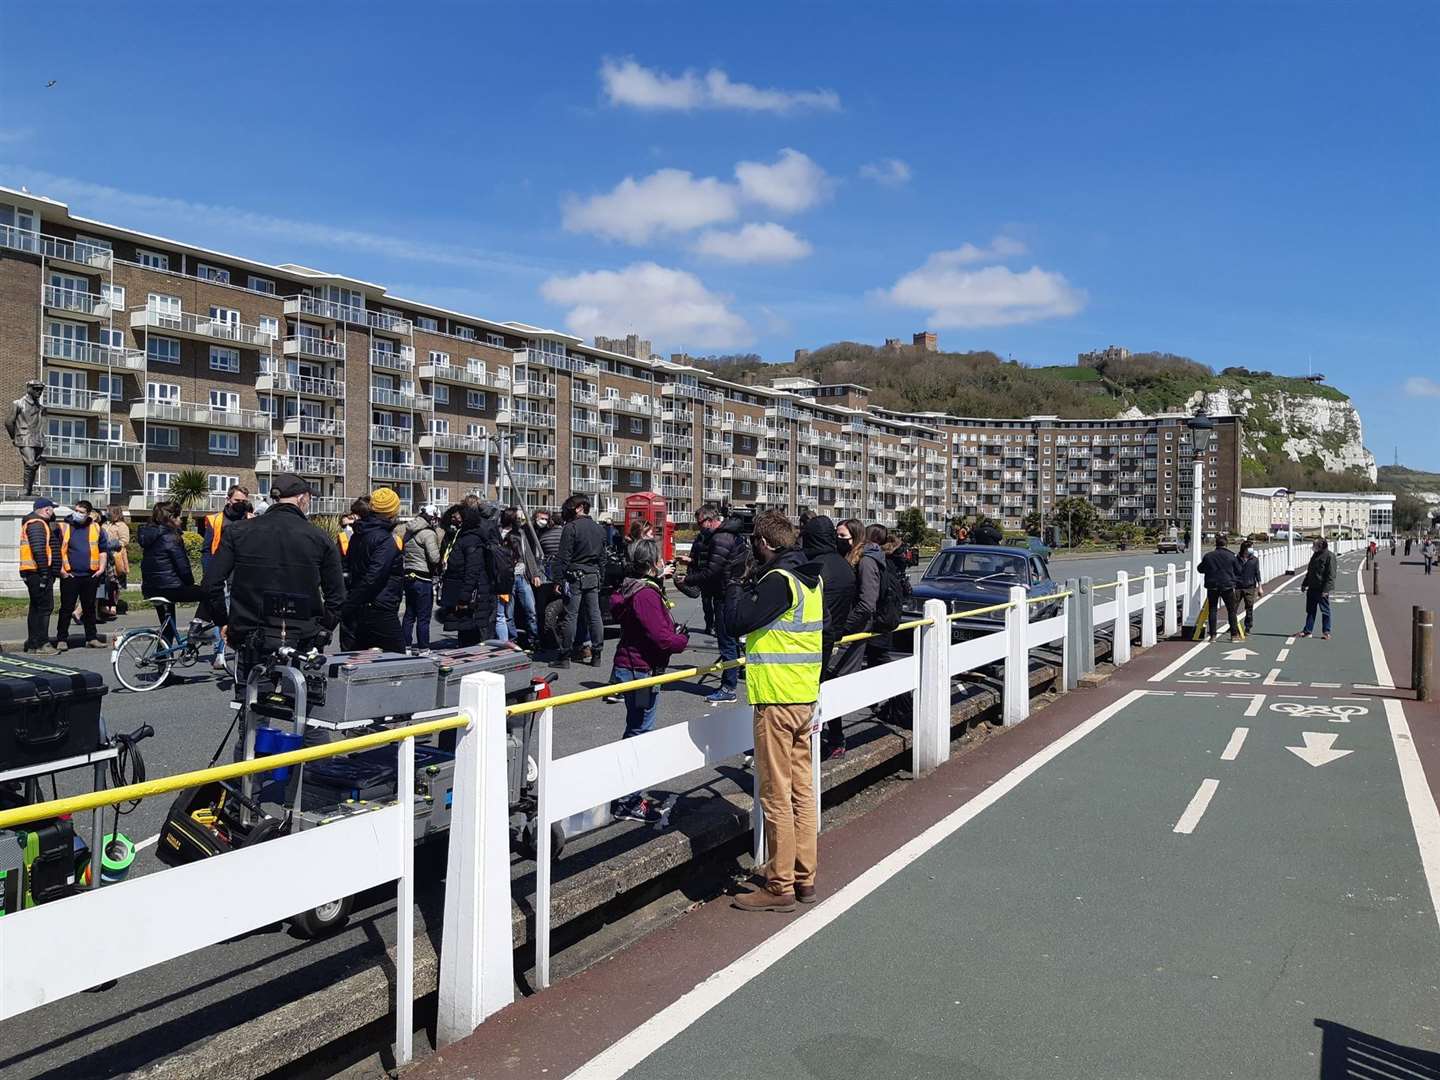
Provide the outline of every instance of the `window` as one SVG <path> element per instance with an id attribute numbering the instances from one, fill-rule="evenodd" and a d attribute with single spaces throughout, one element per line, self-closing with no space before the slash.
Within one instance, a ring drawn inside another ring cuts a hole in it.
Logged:
<path id="1" fill-rule="evenodd" d="M 273 338 L 278 338 L 280 334 L 279 318 L 271 316 L 261 316 L 258 320 L 258 327 L 261 332 L 269 335 Z"/>
<path id="2" fill-rule="evenodd" d="M 278 452 L 276 435 L 257 434 L 255 439 L 256 455 L 259 459 L 274 455 Z"/>
<path id="3" fill-rule="evenodd" d="M 227 412 L 239 412 L 239 393 L 213 389 L 209 393 L 209 400 L 211 409 Z"/>
<path id="4" fill-rule="evenodd" d="M 149 448 L 160 450 L 174 450 L 179 448 L 179 429 L 175 427 L 151 424 L 146 424 L 146 443 Z M 169 486 L 167 481 L 166 488 Z"/>
<path id="5" fill-rule="evenodd" d="M 435 471 L 444 472 L 449 470 L 450 466 L 448 453 L 440 452 L 432 454 L 432 464 Z"/>
<path id="6" fill-rule="evenodd" d="M 97 376 L 96 383 L 96 390 L 100 393 L 106 395 L 113 401 L 118 401 L 122 400 L 123 385 L 121 376 L 117 375 L 102 374 Z"/>
<path id="7" fill-rule="evenodd" d="M 233 327 L 238 327 L 240 323 L 240 314 L 238 310 L 215 306 L 209 306 L 209 317 L 212 322 Z"/>
<path id="8" fill-rule="evenodd" d="M 434 318 L 426 316 L 417 316 L 415 320 L 415 325 L 421 329 L 433 332 L 438 332 L 438 323 Z"/>
<path id="9" fill-rule="evenodd" d="M 645 429 L 644 419 L 640 418 L 632 417 L 629 420 L 629 429 L 632 434 L 643 434 Z"/>
<path id="10" fill-rule="evenodd" d="M 466 340 L 476 340 L 476 333 L 474 329 L 462 326 L 455 329 L 456 336 Z"/>
<path id="11" fill-rule="evenodd" d="M 170 267 L 168 254 L 141 249 L 137 249 L 136 260 L 141 266 L 159 270 L 168 271 Z"/>
<path id="12" fill-rule="evenodd" d="M 630 470 L 628 473 L 628 482 L 630 486 L 639 487 L 643 482 L 643 475 L 640 471 Z"/>
<path id="13" fill-rule="evenodd" d="M 466 425 L 466 436 L 472 438 L 484 438 L 484 432 L 481 425 L 473 422 Z"/>
<path id="14" fill-rule="evenodd" d="M 231 372 L 240 372 L 240 355 L 238 349 L 216 346 L 210 346 L 209 365 L 212 370 Z"/>
<path id="15" fill-rule="evenodd" d="M 163 337 L 147 336 L 146 347 L 147 360 L 151 362 L 178 364 L 181 358 L 180 343 L 179 339 L 172 339 Z"/>
<path id="16" fill-rule="evenodd" d="M 202 279 L 220 283 L 229 284 L 231 279 L 229 270 L 216 267 L 203 263 L 197 263 L 197 276 Z"/>
<path id="17" fill-rule="evenodd" d="M 474 409 L 485 409 L 487 404 L 487 396 L 484 391 L 472 390 L 467 390 L 467 407 Z"/>
<path id="18" fill-rule="evenodd" d="M 449 423 L 448 419 L 431 419 L 430 424 L 430 433 L 434 435 L 449 434 Z"/>
<path id="19" fill-rule="evenodd" d="M 167 472 L 146 472 L 145 477 L 145 491 L 148 498 L 152 500 L 157 500 L 167 495 L 175 477 L 175 473 Z"/>
<path id="20" fill-rule="evenodd" d="M 178 403 L 180 399 L 180 390 L 178 384 L 147 382 L 146 387 L 146 401 L 153 403 Z"/>
<path id="21" fill-rule="evenodd" d="M 272 417 L 276 416 L 275 399 L 271 394 L 262 393 L 257 395 L 258 404 L 257 410 Z"/>
<path id="22" fill-rule="evenodd" d="M 465 460 L 464 469 L 467 474 L 478 475 L 482 473 L 483 467 L 483 463 L 481 458 L 476 456 L 466 456 Z"/>
<path id="23" fill-rule="evenodd" d="M 487 343 L 498 348 L 505 348 L 505 341 L 503 335 L 495 333 L 487 333 L 486 338 Z"/>
<path id="24" fill-rule="evenodd" d="M 208 447 L 211 455 L 232 456 L 239 456 L 239 433 L 210 431 L 209 436 Z"/>
<path id="25" fill-rule="evenodd" d="M 238 476 L 210 473 L 208 477 L 208 488 L 211 495 L 226 496 L 230 488 L 238 484 L 239 480 Z"/>
<path id="26" fill-rule="evenodd" d="M 274 282 L 268 279 L 252 275 L 247 276 L 247 288 L 252 291 L 264 293 L 272 295 L 276 293 L 276 287 Z"/>
<path id="27" fill-rule="evenodd" d="M 125 288 L 120 286 L 101 284 L 100 291 L 105 301 L 115 311 L 123 311 L 125 306 Z"/>
<path id="28" fill-rule="evenodd" d="M 450 502 L 450 490 L 448 486 L 433 486 L 428 488 L 430 502 L 436 504 L 443 506 Z"/>
<path id="29" fill-rule="evenodd" d="M 92 481 L 90 487 L 91 491 L 106 491 L 112 494 L 117 494 L 121 492 L 121 471 L 118 466 L 108 467 L 104 465 L 96 465 L 91 468 Z"/>
<path id="30" fill-rule="evenodd" d="M 450 357 L 448 353 L 441 351 L 429 350 L 429 361 L 431 365 L 435 367 L 446 368 L 450 367 Z"/>
<path id="31" fill-rule="evenodd" d="M 449 404 L 449 387 L 442 384 L 438 384 L 433 387 L 433 396 L 435 404 Z"/>
<path id="32" fill-rule="evenodd" d="M 97 437 L 102 441 L 114 443 L 120 443 L 123 439 L 123 425 L 119 422 L 98 421 L 97 426 Z"/>
<path id="33" fill-rule="evenodd" d="M 115 330 L 102 328 L 99 331 L 97 339 L 98 343 L 103 346 L 113 348 L 124 348 L 124 334 L 122 330 Z"/>

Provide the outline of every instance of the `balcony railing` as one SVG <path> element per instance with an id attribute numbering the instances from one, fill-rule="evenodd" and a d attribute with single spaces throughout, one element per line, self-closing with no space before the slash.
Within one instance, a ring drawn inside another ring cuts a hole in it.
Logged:
<path id="1" fill-rule="evenodd" d="M 418 373 L 420 378 L 471 386 L 500 389 L 508 389 L 512 384 L 508 373 L 493 372 L 446 365 L 421 364 Z"/>
<path id="2" fill-rule="evenodd" d="M 308 436 L 330 438 L 343 438 L 345 433 L 345 423 L 344 419 L 300 415 L 285 418 L 282 429 L 285 434 L 291 436 Z"/>
<path id="3" fill-rule="evenodd" d="M 339 457 L 323 456 L 307 456 L 268 454 L 260 457 L 257 461 L 257 472 L 266 473 L 293 472 L 306 475 L 343 476 L 345 469 L 344 459 Z"/>
<path id="4" fill-rule="evenodd" d="M 366 316 L 368 324 L 371 328 L 382 332 L 409 336 L 413 331 L 413 324 L 410 320 L 383 312 L 367 311 Z"/>
<path id="5" fill-rule="evenodd" d="M 655 433 L 651 439 L 651 445 L 674 449 L 694 449 L 694 438 L 690 436 L 668 433 Z"/>
<path id="6" fill-rule="evenodd" d="M 403 345 L 399 350 L 380 348 L 372 345 L 370 349 L 370 362 L 372 366 L 405 372 L 411 371 L 415 363 L 415 355 L 413 347 Z"/>
<path id="7" fill-rule="evenodd" d="M 516 445 L 512 451 L 512 456 L 517 459 L 524 460 L 553 460 L 556 455 L 556 449 L 554 445 L 532 442 L 524 442 Z"/>
<path id="8" fill-rule="evenodd" d="M 78 241 L 74 241 L 48 236 L 40 236 L 41 253 L 49 259 L 93 270 L 108 270 L 113 264 L 113 254 L 110 248 Z"/>
<path id="9" fill-rule="evenodd" d="M 513 471 L 509 475 L 513 477 L 515 485 L 525 490 L 548 490 L 554 488 L 554 479 L 546 473 Z"/>
<path id="10" fill-rule="evenodd" d="M 100 318 L 108 318 L 111 313 L 110 305 L 104 296 L 79 290 L 48 285 L 44 287 L 44 303 L 46 307 L 65 311 L 70 313 Z"/>
<path id="11" fill-rule="evenodd" d="M 344 342 L 310 335 L 298 335 L 285 338 L 283 342 L 283 354 L 288 355 L 298 355 L 316 359 L 334 361 L 344 361 L 346 351 Z"/>
<path id="12" fill-rule="evenodd" d="M 571 454 L 571 460 L 573 465 L 583 465 L 594 466 L 599 464 L 600 458 L 599 452 L 594 450 L 580 449 L 572 449 Z"/>
<path id="13" fill-rule="evenodd" d="M 554 399 L 557 393 L 557 388 L 555 383 L 544 380 L 529 379 L 517 381 L 513 384 L 512 394 L 516 397 Z"/>
<path id="14" fill-rule="evenodd" d="M 658 460 L 650 456 L 610 454 L 600 456 L 599 463 L 604 466 L 610 466 L 617 470 L 651 471 L 660 466 Z"/>
<path id="15" fill-rule="evenodd" d="M 410 463 L 398 463 L 372 460 L 369 464 L 369 475 L 374 479 L 404 482 L 426 482 L 430 476 L 430 469 Z"/>
<path id="16" fill-rule="evenodd" d="M 571 395 L 572 403 L 580 405 L 585 405 L 595 407 L 598 403 L 598 393 L 593 390 L 585 390 L 577 388 L 572 388 Z"/>
<path id="17" fill-rule="evenodd" d="M 599 376 L 599 364 L 594 361 L 568 355 L 523 348 L 514 354 L 515 363 L 543 366 L 558 370 L 567 371 L 584 376 Z"/>
<path id="18" fill-rule="evenodd" d="M 381 387 L 371 387 L 370 392 L 370 403 L 380 406 L 415 411 L 430 411 L 434 408 L 432 399 L 428 396 Z"/>
<path id="19" fill-rule="evenodd" d="M 572 475 L 569 486 L 572 492 L 589 493 L 596 493 L 609 488 L 609 482 L 597 477 L 577 477 Z"/>
<path id="20" fill-rule="evenodd" d="M 144 448 L 141 444 L 86 438 L 74 438 L 46 435 L 45 452 L 47 457 L 57 459 L 120 463 L 140 463 L 143 459 Z"/>
<path id="21" fill-rule="evenodd" d="M 290 392 L 310 396 L 343 399 L 345 392 L 344 382 L 300 375 L 283 371 L 262 372 L 255 383 L 258 391 Z"/>
<path id="22" fill-rule="evenodd" d="M 487 437 L 445 432 L 439 433 L 422 434 L 418 443 L 422 449 L 463 452 L 473 454 L 481 454 L 486 452 L 490 444 Z"/>
<path id="23" fill-rule="evenodd" d="M 593 421 L 572 419 L 571 430 L 576 433 L 594 436 L 607 436 L 613 433 L 613 427 Z"/>
<path id="24" fill-rule="evenodd" d="M 301 316 L 329 321 L 369 325 L 366 308 L 362 305 L 358 306 L 341 303 L 311 296 L 300 295 L 284 298 L 284 313 L 289 316 Z"/>
<path id="25" fill-rule="evenodd" d="M 237 346 L 266 350 L 273 348 L 274 337 L 256 326 L 214 319 L 191 312 L 172 312 L 147 305 L 130 311 L 130 325 L 134 328 L 227 343 Z"/>
<path id="26" fill-rule="evenodd" d="M 716 403 L 722 402 L 724 398 L 720 392 L 688 383 L 673 382 L 660 385 L 660 391 L 663 396 L 686 398 L 705 402 Z"/>
<path id="27" fill-rule="evenodd" d="M 641 417 L 653 417 L 657 411 L 657 406 L 652 401 L 643 401 L 632 398 L 615 398 L 601 398 L 597 406 L 602 412 L 607 410 Z"/>
<path id="28" fill-rule="evenodd" d="M 42 351 L 45 358 L 101 368 L 122 368 L 127 370 L 142 371 L 146 368 L 145 354 L 139 350 L 119 348 L 52 335 L 45 335 L 42 342 Z"/>
<path id="29" fill-rule="evenodd" d="M 408 426 L 386 425 L 371 425 L 369 430 L 371 442 L 408 445 L 414 442 L 414 429 Z"/>
<path id="30" fill-rule="evenodd" d="M 0 224 L 0 247 L 35 254 L 40 252 L 42 237 L 40 233 L 36 231 L 20 229 L 14 226 Z"/>
<path id="31" fill-rule="evenodd" d="M 554 429 L 556 425 L 556 419 L 554 414 L 522 409 L 515 409 L 510 412 L 509 423 L 513 426 L 534 427 L 550 429 Z"/>
<path id="32" fill-rule="evenodd" d="M 133 403 L 130 413 L 132 419 L 195 426 L 241 430 L 268 431 L 273 423 L 270 413 L 240 409 L 231 410 L 214 407 L 203 403 L 147 401 Z"/>
<path id="33" fill-rule="evenodd" d="M 42 400 L 44 405 L 49 409 L 62 412 L 103 413 L 107 412 L 112 397 L 106 392 L 51 385 L 46 387 Z"/>

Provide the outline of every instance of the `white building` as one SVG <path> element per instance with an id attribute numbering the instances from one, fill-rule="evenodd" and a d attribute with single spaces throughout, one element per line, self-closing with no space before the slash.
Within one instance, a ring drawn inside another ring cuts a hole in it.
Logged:
<path id="1" fill-rule="evenodd" d="M 1241 529 L 1245 534 L 1284 530 L 1291 521 L 1298 532 L 1318 537 L 1324 529 L 1325 535 L 1332 536 L 1343 530 L 1359 536 L 1389 537 L 1393 531 L 1393 507 L 1396 495 L 1386 492 L 1343 492 L 1289 491 L 1283 487 L 1241 488 Z M 1293 518 L 1291 504 L 1293 494 Z"/>

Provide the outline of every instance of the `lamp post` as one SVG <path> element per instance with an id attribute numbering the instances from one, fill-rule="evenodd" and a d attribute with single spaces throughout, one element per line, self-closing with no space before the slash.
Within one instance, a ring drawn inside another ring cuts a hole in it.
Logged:
<path id="1" fill-rule="evenodd" d="M 1319 505 L 1320 527 L 1320 537 L 1322 540 L 1326 539 L 1325 525 L 1326 515 L 1326 508 L 1324 504 Z"/>
<path id="2" fill-rule="evenodd" d="M 1187 625 L 1193 625 L 1198 615 L 1200 590 L 1199 571 L 1203 533 L 1202 507 L 1204 466 L 1203 455 L 1210 447 L 1214 433 L 1214 422 L 1208 417 L 1202 400 L 1194 415 L 1187 422 L 1194 454 L 1192 495 L 1191 536 L 1188 585 L 1185 596 L 1185 620 Z"/>
<path id="3" fill-rule="evenodd" d="M 1285 489 L 1284 493 L 1287 504 L 1287 573 L 1293 575 L 1295 571 L 1295 539 L 1294 512 L 1295 494 L 1293 490 Z"/>

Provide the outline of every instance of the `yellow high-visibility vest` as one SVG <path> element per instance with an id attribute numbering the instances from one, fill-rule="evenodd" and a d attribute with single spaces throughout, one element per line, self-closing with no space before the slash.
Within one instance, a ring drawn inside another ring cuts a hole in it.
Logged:
<path id="1" fill-rule="evenodd" d="M 817 702 L 822 665 L 823 593 L 820 585 L 806 586 L 791 572 L 776 567 L 761 576 L 777 573 L 784 577 L 790 590 L 791 603 L 788 609 L 767 626 L 746 635 L 746 670 L 747 694 L 751 704 L 801 704 Z"/>

